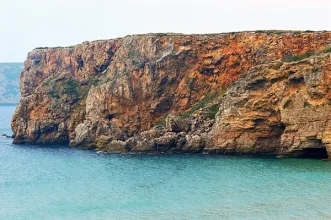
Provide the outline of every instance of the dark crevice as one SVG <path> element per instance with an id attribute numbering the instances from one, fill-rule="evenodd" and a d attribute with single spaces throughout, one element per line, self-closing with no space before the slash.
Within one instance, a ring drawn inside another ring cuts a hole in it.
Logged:
<path id="1" fill-rule="evenodd" d="M 115 119 L 115 114 L 109 114 L 107 117 L 107 118 L 109 121 L 113 119 L 114 117 Z"/>
<path id="2" fill-rule="evenodd" d="M 107 69 L 110 64 L 110 60 L 107 60 L 107 61 L 99 66 L 95 66 L 95 68 L 94 66 L 95 72 L 100 73 L 101 73 Z"/>
<path id="3" fill-rule="evenodd" d="M 286 128 L 286 125 L 282 122 L 279 124 L 271 126 L 272 133 L 276 135 L 274 136 L 280 137 L 282 136 Z"/>
<path id="4" fill-rule="evenodd" d="M 288 81 L 292 84 L 300 84 L 304 83 L 304 78 L 302 77 L 298 77 L 300 78 L 293 78 Z"/>
<path id="5" fill-rule="evenodd" d="M 264 121 L 265 123 L 265 119 L 261 118 L 256 118 L 258 119 L 253 120 L 255 124 L 255 126 L 257 126 L 263 123 Z"/>
<path id="6" fill-rule="evenodd" d="M 299 153 L 299 157 L 303 158 L 320 159 L 324 159 L 328 158 L 328 154 L 326 148 L 304 148 L 300 154 Z"/>
<path id="7" fill-rule="evenodd" d="M 214 74 L 214 68 L 204 68 L 206 69 L 202 69 L 200 72 L 201 74 L 206 75 L 210 75 Z"/>
<path id="8" fill-rule="evenodd" d="M 264 87 L 267 81 L 264 79 L 258 79 L 254 81 L 247 84 L 246 89 L 260 89 Z"/>
<path id="9" fill-rule="evenodd" d="M 43 72 L 39 71 L 36 71 L 36 74 L 38 77 L 42 77 L 43 76 Z"/>
<path id="10" fill-rule="evenodd" d="M 156 105 L 155 112 L 161 114 L 168 111 L 171 108 L 172 104 L 172 100 L 171 98 L 167 98 L 162 100 Z"/>
<path id="11" fill-rule="evenodd" d="M 82 70 L 84 66 L 84 62 L 81 56 L 79 55 L 78 55 L 76 60 L 77 64 L 77 66 L 78 70 Z"/>

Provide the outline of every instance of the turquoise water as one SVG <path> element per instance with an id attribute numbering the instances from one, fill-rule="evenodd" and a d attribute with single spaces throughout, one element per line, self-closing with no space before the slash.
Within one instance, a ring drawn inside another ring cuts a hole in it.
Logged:
<path id="1" fill-rule="evenodd" d="M 200 155 L 117 155 L 101 154 L 91 151 L 70 149 L 64 146 L 47 147 L 11 145 L 11 140 L 0 136 L 0 219 L 207 219 L 331 219 L 331 163 L 316 160 L 300 159 L 277 159 Z M 0 106 L 0 133 L 10 133 L 9 126 L 11 115 L 14 110 L 14 106 Z"/>

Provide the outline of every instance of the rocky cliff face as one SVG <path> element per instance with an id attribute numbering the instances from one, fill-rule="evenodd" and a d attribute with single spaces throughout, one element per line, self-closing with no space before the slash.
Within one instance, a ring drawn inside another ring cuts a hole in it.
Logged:
<path id="1" fill-rule="evenodd" d="M 222 102 L 219 113 L 216 118 L 216 122 L 212 132 L 212 140 L 205 149 L 207 151 L 225 153 L 267 153 L 291 156 L 314 157 L 327 157 L 327 152 L 331 153 L 330 142 L 331 90 L 331 53 L 326 53 L 293 63 L 286 63 L 278 61 L 252 68 L 246 76 L 236 82 L 228 91 Z"/>
<path id="2" fill-rule="evenodd" d="M 14 104 L 18 103 L 20 99 L 19 78 L 20 73 L 23 69 L 24 66 L 23 63 L 0 63 L 0 104 Z"/>
<path id="3" fill-rule="evenodd" d="M 250 115 L 241 105 L 246 99 L 252 101 L 251 93 L 259 97 L 267 96 L 265 102 L 269 102 L 273 99 L 269 86 L 274 84 L 276 91 L 290 76 L 282 66 L 306 70 L 309 66 L 301 66 L 295 63 L 286 64 L 271 62 L 293 55 L 322 50 L 331 46 L 331 32 L 244 32 L 238 33 L 207 35 L 179 35 L 157 34 L 129 36 L 113 40 L 98 41 L 67 48 L 40 48 L 29 53 L 21 79 L 21 92 L 23 98 L 14 115 L 12 125 L 15 136 L 14 143 L 69 143 L 72 147 L 95 148 L 105 151 L 151 151 L 202 152 L 274 153 L 285 152 L 295 151 L 291 147 L 302 149 L 303 144 L 299 141 L 290 142 L 291 137 L 297 141 L 300 131 L 290 133 L 290 127 L 296 123 L 292 121 L 290 107 L 296 107 L 298 98 L 292 97 L 289 109 L 281 111 L 277 107 L 266 104 L 271 112 L 265 110 L 255 119 L 241 117 L 241 110 Z M 316 134 L 315 140 L 311 134 L 306 145 L 315 142 L 321 149 L 324 141 Z M 321 61 L 311 72 L 322 74 L 326 65 Z M 302 75 L 294 83 L 298 88 L 308 80 L 308 76 Z M 269 79 L 268 69 L 277 76 L 283 74 L 279 80 Z M 311 109 L 317 105 L 314 98 L 307 99 Z M 242 81 L 249 84 L 244 90 L 237 88 Z M 286 94 L 280 97 L 277 106 L 290 96 Z M 322 85 L 318 85 L 311 88 L 317 94 Z M 326 88 L 321 103 L 328 99 Z M 315 85 L 319 79 L 317 75 L 310 83 Z M 273 68 L 267 65 L 275 65 L 279 68 L 275 74 Z M 228 131 L 239 134 L 227 137 Z M 305 114 L 316 116 L 306 108 Z M 220 111 L 217 115 L 215 124 L 215 114 L 221 104 Z M 237 95 L 239 99 L 234 102 L 230 101 Z M 304 92 L 308 89 L 305 85 L 300 91 Z M 242 138 L 243 144 L 238 140 L 238 135 Z M 254 76 L 262 79 L 253 81 Z M 239 79 L 236 85 L 229 85 Z M 226 96 L 226 89 L 230 86 L 229 91 Z M 250 127 L 244 123 L 253 123 Z M 245 140 L 252 140 L 249 145 Z M 252 129 L 250 133 L 244 129 Z M 265 132 L 265 136 L 257 134 Z M 289 135 L 286 140 L 285 134 Z"/>

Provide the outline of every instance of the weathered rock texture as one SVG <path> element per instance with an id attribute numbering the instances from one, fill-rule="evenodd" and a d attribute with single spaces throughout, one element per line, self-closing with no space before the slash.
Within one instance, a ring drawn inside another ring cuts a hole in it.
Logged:
<path id="1" fill-rule="evenodd" d="M 327 73 L 327 58 L 318 56 L 319 64 L 305 64 L 273 62 L 287 56 L 326 49 L 331 45 L 331 32 L 275 32 L 251 32 L 205 35 L 185 35 L 163 34 L 135 35 L 117 39 L 83 43 L 74 47 L 60 48 L 44 48 L 36 49 L 29 53 L 21 79 L 22 100 L 13 117 L 12 127 L 15 134 L 14 143 L 70 143 L 72 147 L 94 148 L 110 152 L 198 152 L 241 153 L 274 153 L 272 154 L 295 152 L 298 156 L 305 147 L 314 144 L 315 148 L 323 148 L 326 142 L 319 136 L 328 129 L 320 125 L 312 118 L 317 118 L 326 113 L 317 103 L 325 104 L 328 99 L 327 82 L 322 80 Z M 297 114 L 304 114 L 301 121 L 306 121 L 306 126 L 311 127 L 314 122 L 320 131 L 313 135 L 314 128 L 303 128 Z M 298 103 L 306 97 L 309 106 L 296 113 Z M 259 98 L 258 104 L 249 104 L 261 108 L 255 112 L 244 104 L 252 101 Z M 292 95 L 293 97 L 285 110 L 278 108 Z M 294 88 L 301 88 L 298 96 L 294 96 Z M 291 81 L 300 69 L 302 74 Z M 223 98 L 225 91 L 230 85 L 229 93 Z M 215 124 L 215 115 L 221 103 L 220 111 L 217 115 Z M 296 69 L 296 73 L 289 74 L 291 68 Z M 229 84 L 240 79 L 233 87 Z M 292 84 L 286 84 L 286 80 L 290 80 Z"/>
<path id="2" fill-rule="evenodd" d="M 212 133 L 212 139 L 205 151 L 224 153 L 267 153 L 292 156 L 315 157 L 321 157 L 326 156 L 327 151 L 331 153 L 331 125 L 331 54 L 327 53 L 294 63 L 285 63 L 278 61 L 272 63 L 251 68 L 247 76 L 237 81 L 234 86 L 230 87 L 226 96 L 223 100 Z"/>

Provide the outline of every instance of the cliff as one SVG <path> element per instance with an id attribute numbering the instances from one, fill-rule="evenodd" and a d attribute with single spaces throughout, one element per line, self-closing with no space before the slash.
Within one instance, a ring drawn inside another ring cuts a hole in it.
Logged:
<path id="1" fill-rule="evenodd" d="M 277 61 L 251 68 L 247 75 L 242 78 L 229 88 L 228 92 L 222 101 L 215 125 L 211 134 L 212 139 L 205 151 L 216 151 L 220 153 L 266 153 L 298 157 L 327 157 L 327 152 L 331 152 L 330 120 L 331 100 L 331 48 L 325 52 L 297 62 L 289 63 Z"/>
<path id="2" fill-rule="evenodd" d="M 20 99 L 19 78 L 20 73 L 23 69 L 24 66 L 23 63 L 0 63 L 0 104 L 14 104 L 18 103 Z"/>
<path id="3" fill-rule="evenodd" d="M 315 148 L 324 149 L 327 144 L 326 137 L 328 126 L 317 125 L 316 118 L 327 115 L 327 108 L 320 105 L 328 102 L 327 82 L 324 78 L 327 74 L 328 54 L 326 48 L 331 46 L 331 32 L 292 32 L 270 31 L 204 35 L 154 34 L 129 36 L 122 38 L 84 43 L 76 46 L 63 48 L 38 48 L 29 53 L 21 78 L 21 89 L 22 99 L 13 117 L 12 126 L 15 136 L 14 143 L 69 143 L 72 147 L 95 148 L 103 151 L 118 152 L 200 152 L 204 151 L 214 153 L 263 153 L 295 155 L 288 152 L 300 152 L 314 143 Z M 305 66 L 299 62 L 285 63 L 279 60 L 291 61 L 295 54 L 303 54 L 301 58 L 316 59 L 317 64 L 309 64 L 310 60 L 305 60 Z M 304 109 L 297 109 L 300 100 L 308 103 Z M 261 105 L 261 110 L 253 110 L 254 105 Z M 312 132 L 302 127 L 303 120 Z M 297 75 L 292 84 L 286 81 Z M 276 97 L 278 103 L 268 103 Z M 311 51 L 324 51 L 313 55 Z M 304 114 L 301 119 L 297 118 L 298 114 Z M 284 101 L 289 107 L 283 109 Z M 298 95 L 294 92 L 294 88 L 298 88 Z M 301 75 L 296 74 L 300 69 Z"/>

